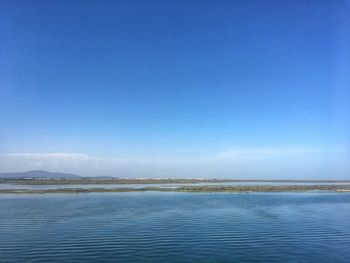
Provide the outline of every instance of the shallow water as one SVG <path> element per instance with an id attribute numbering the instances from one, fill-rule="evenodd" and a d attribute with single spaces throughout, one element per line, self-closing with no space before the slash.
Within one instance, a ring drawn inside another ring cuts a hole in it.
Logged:
<path id="1" fill-rule="evenodd" d="M 350 254 L 350 193 L 267 193 L 237 194 L 141 192 L 143 193 L 62 194 L 30 195 L 0 195 L 0 262 L 6 262 L 349 262 Z"/>
<path id="2" fill-rule="evenodd" d="M 185 183 L 163 184 L 69 184 L 54 185 L 56 184 L 48 185 L 32 185 L 10 184 L 11 183 L 1 184 L 0 182 L 0 189 L 18 189 L 41 190 L 55 189 L 70 188 L 81 188 L 85 189 L 98 188 L 114 189 L 115 188 L 129 188 L 138 189 L 148 187 L 171 188 L 175 188 L 183 186 L 206 186 L 210 185 L 223 186 L 245 186 L 268 185 L 272 185 L 276 186 L 283 185 L 348 185 L 348 182 L 335 182 L 331 183 L 317 182 L 202 182 L 200 183 Z"/>

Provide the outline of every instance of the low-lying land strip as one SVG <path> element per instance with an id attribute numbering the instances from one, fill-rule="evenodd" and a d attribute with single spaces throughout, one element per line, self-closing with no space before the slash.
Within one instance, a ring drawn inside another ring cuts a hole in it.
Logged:
<path id="1" fill-rule="evenodd" d="M 138 178 L 134 179 L 130 179 L 112 178 L 108 179 L 102 178 L 103 179 L 93 178 L 64 179 L 12 179 L 0 178 L 0 183 L 7 183 L 25 185 L 65 185 L 88 184 L 180 184 L 184 183 L 188 184 L 205 183 L 223 183 L 227 182 L 238 183 L 248 183 L 252 182 L 257 183 L 310 183 L 314 184 L 321 183 L 323 184 L 328 183 L 349 183 L 350 185 L 350 180 L 238 180 L 216 179 L 173 179 L 169 178 L 163 179 L 146 179 L 148 178 L 142 179 Z"/>
<path id="2" fill-rule="evenodd" d="M 218 192 L 236 193 L 251 192 L 295 192 L 318 191 L 346 192 L 350 192 L 350 184 L 348 185 L 280 185 L 276 186 L 270 185 L 241 186 L 182 186 L 175 188 L 150 187 L 138 188 L 68 188 L 46 189 L 41 190 L 21 189 L 0 189 L 0 194 L 36 194 L 59 193 L 86 193 L 131 192 L 157 191 L 166 192 Z"/>

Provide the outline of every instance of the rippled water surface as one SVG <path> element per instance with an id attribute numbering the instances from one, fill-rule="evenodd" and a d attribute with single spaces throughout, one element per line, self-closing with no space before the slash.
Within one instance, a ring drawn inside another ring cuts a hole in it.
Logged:
<path id="1" fill-rule="evenodd" d="M 350 262 L 350 193 L 271 193 L 241 194 L 176 193 L 143 192 L 141 193 L 125 193 L 34 195 L 0 195 L 0 262 L 6 262 Z"/>

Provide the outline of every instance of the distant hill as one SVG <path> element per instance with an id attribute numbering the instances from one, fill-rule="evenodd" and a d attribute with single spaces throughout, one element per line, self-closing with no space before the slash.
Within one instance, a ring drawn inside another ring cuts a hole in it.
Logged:
<path id="1" fill-rule="evenodd" d="M 73 178 L 80 178 L 80 176 L 74 174 L 70 174 L 55 172 L 51 172 L 40 170 L 32 170 L 34 171 L 20 172 L 4 173 L 0 173 L 0 178 L 12 178 L 31 179 L 48 179 Z"/>

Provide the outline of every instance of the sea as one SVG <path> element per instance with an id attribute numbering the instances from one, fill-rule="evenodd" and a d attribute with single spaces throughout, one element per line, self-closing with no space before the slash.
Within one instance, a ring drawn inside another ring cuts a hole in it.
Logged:
<path id="1" fill-rule="evenodd" d="M 190 193 L 168 192 L 128 192 L 122 193 L 40 194 L 4 194 L 0 195 L 0 262 L 168 262 L 339 262 L 350 262 L 350 193 L 307 192 L 299 193 Z"/>

